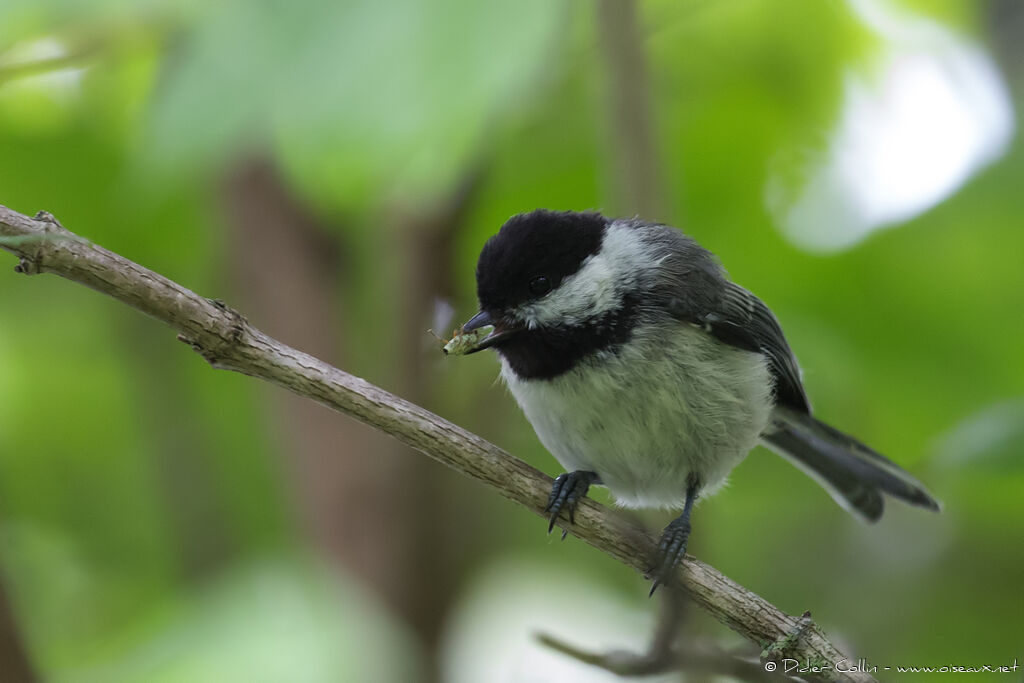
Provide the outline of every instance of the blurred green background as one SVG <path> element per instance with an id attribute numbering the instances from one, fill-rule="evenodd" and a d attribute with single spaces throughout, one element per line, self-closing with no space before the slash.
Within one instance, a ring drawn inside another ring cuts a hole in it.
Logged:
<path id="1" fill-rule="evenodd" d="M 681 227 L 719 255 L 733 278 L 767 300 L 786 328 L 818 415 L 875 446 L 925 481 L 946 507 L 939 516 L 893 504 L 878 526 L 862 526 L 798 471 L 760 449 L 735 471 L 728 489 L 699 505 L 690 551 L 792 614 L 808 609 L 842 647 L 879 665 L 1009 665 L 1024 657 L 1024 303 L 1024 148 L 1014 135 L 1024 87 L 1024 5 L 1013 0 L 644 0 L 477 2 L 470 0 L 222 0 L 4 0 L 0 5 L 0 203 L 25 213 L 48 209 L 72 230 L 209 296 L 227 300 L 268 333 L 440 413 L 553 474 L 560 472 L 499 383 L 493 356 L 443 360 L 426 329 L 450 330 L 443 301 L 463 320 L 475 311 L 473 269 L 481 244 L 512 214 L 541 207 L 635 214 Z M 470 481 L 341 416 L 245 377 L 213 371 L 158 322 L 56 277 L 24 278 L 0 257 L 0 458 L 0 681 L 606 681 L 614 678 L 539 647 L 532 634 L 546 630 L 585 647 L 642 647 L 656 610 L 642 578 L 575 540 L 544 536 L 544 522 Z M 686 633 L 731 645 L 736 636 L 691 610 Z M 883 680 L 930 680 L 929 675 L 881 675 Z"/>

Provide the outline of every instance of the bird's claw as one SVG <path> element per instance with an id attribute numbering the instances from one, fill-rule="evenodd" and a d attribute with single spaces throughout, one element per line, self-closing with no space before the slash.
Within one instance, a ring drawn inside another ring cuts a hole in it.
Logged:
<path id="1" fill-rule="evenodd" d="M 561 474 L 555 480 L 547 503 L 543 512 L 550 513 L 548 533 L 552 531 L 563 509 L 567 512 L 570 524 L 575 524 L 575 511 L 579 501 L 585 496 L 591 485 L 599 481 L 597 474 L 593 472 L 580 470 Z M 564 540 L 568 532 L 563 529 L 562 539 Z"/>
<path id="2" fill-rule="evenodd" d="M 670 523 L 664 530 L 658 545 L 655 564 L 650 573 L 653 581 L 649 596 L 652 596 L 658 587 L 669 580 L 685 555 L 691 529 L 689 519 L 679 518 Z"/>

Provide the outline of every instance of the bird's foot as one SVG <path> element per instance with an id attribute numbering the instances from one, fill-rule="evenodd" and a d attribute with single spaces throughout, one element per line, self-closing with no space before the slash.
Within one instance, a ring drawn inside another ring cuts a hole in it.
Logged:
<path id="1" fill-rule="evenodd" d="M 662 584 L 669 580 L 685 555 L 691 528 L 688 514 L 674 520 L 664 529 L 658 547 L 654 567 L 649 574 L 653 581 L 652 587 L 649 595 L 653 595 L 656 589 Z"/>
<path id="2" fill-rule="evenodd" d="M 570 523 L 575 524 L 574 516 L 576 507 L 580 499 L 584 497 L 592 484 L 600 483 L 600 478 L 596 473 L 591 471 L 579 470 L 560 474 L 555 480 L 544 512 L 550 513 L 548 533 L 551 533 L 556 522 L 563 509 L 567 511 Z M 562 540 L 566 537 L 567 531 L 563 529 Z"/>

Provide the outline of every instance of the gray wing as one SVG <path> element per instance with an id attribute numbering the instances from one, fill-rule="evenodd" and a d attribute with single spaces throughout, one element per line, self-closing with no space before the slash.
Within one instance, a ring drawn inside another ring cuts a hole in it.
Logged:
<path id="1" fill-rule="evenodd" d="M 809 414 L 810 408 L 801 380 L 798 364 L 773 313 L 761 300 L 745 289 L 729 281 L 713 256 L 690 238 L 674 228 L 636 222 L 635 227 L 644 232 L 644 238 L 661 256 L 658 280 L 655 286 L 657 299 L 668 301 L 670 310 L 676 318 L 700 326 L 722 343 L 764 355 L 773 378 L 776 403 Z"/>
<path id="2" fill-rule="evenodd" d="M 809 402 L 802 384 L 799 367 L 774 314 L 760 299 L 739 285 L 726 281 L 720 300 L 713 311 L 705 315 L 702 323 L 711 334 L 724 343 L 749 350 L 761 352 L 766 358 L 775 382 L 774 391 L 777 404 L 784 405 L 801 412 L 810 414 Z"/>
<path id="3" fill-rule="evenodd" d="M 674 319 L 701 327 L 724 344 L 764 355 L 773 378 L 776 407 L 771 428 L 762 436 L 766 443 L 816 478 L 842 504 L 869 521 L 878 520 L 884 508 L 883 493 L 917 506 L 938 510 L 940 505 L 919 483 L 894 463 L 857 440 L 812 417 L 796 360 L 774 315 L 766 305 L 752 293 L 730 281 L 712 255 L 677 230 L 663 226 L 635 223 L 660 258 L 651 297 L 660 313 L 666 306 Z"/>

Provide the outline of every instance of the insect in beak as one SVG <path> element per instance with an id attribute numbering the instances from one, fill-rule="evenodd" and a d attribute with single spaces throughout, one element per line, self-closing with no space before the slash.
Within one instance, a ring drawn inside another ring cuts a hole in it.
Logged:
<path id="1" fill-rule="evenodd" d="M 481 311 L 466 322 L 449 343 L 445 347 L 446 352 L 455 355 L 468 355 L 489 348 L 519 332 L 523 328 L 503 324 L 502 321 L 495 321 L 487 311 Z M 488 332 L 487 328 L 491 328 Z"/>

